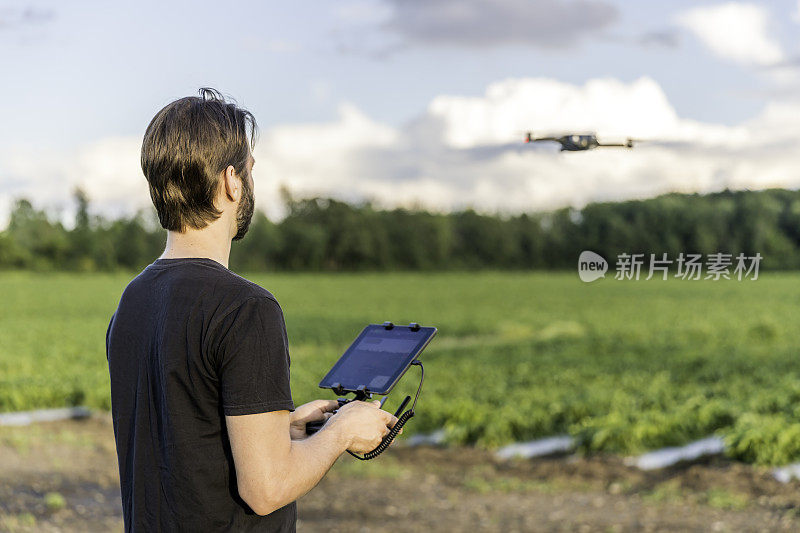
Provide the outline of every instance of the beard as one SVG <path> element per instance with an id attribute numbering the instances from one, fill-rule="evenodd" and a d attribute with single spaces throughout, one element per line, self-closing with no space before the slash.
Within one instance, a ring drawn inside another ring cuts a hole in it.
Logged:
<path id="1" fill-rule="evenodd" d="M 242 180 L 243 190 L 241 199 L 237 208 L 236 216 L 237 226 L 237 232 L 233 239 L 235 241 L 241 240 L 248 231 L 254 212 L 254 195 L 253 190 L 250 185 L 250 181 L 249 176 Z"/>

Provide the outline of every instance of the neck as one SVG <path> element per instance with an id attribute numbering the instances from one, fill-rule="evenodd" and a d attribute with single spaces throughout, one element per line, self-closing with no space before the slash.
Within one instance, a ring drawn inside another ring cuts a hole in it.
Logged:
<path id="1" fill-rule="evenodd" d="M 160 258 L 166 259 L 189 258 L 208 258 L 228 267 L 231 244 L 231 239 L 229 233 L 223 225 L 217 224 L 219 220 L 201 229 L 188 229 L 184 232 L 168 231 L 165 250 Z"/>

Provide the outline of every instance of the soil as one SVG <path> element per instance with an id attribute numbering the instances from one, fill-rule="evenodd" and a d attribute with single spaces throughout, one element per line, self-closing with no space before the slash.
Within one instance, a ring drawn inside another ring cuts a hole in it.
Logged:
<path id="1" fill-rule="evenodd" d="M 771 471 L 719 458 L 645 473 L 627 465 L 616 456 L 581 457 L 572 455 L 532 460 L 497 461 L 489 452 L 472 448 L 405 447 L 398 443 L 374 461 L 360 462 L 345 454 L 316 488 L 299 500 L 298 532 L 330 531 L 579 531 L 799 531 L 800 523 L 800 482 L 781 484 L 772 478 Z M 112 425 L 108 415 L 96 415 L 89 419 L 0 428 L 0 531 L 118 531 L 123 530 Z"/>

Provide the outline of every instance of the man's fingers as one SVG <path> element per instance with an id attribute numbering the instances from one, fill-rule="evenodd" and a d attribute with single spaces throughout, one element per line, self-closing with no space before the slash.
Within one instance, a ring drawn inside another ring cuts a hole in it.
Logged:
<path id="1" fill-rule="evenodd" d="M 335 400 L 325 400 L 319 399 L 307 403 L 297 409 L 294 414 L 295 420 L 306 422 L 311 422 L 325 420 L 338 408 L 338 402 Z"/>
<path id="2" fill-rule="evenodd" d="M 324 412 L 330 412 L 336 410 L 339 406 L 338 401 L 334 400 L 324 400 L 320 399 L 314 401 L 315 407 L 319 409 Z"/>
<path id="3" fill-rule="evenodd" d="M 386 411 L 382 411 L 383 417 L 385 422 L 388 427 L 392 427 L 397 423 L 398 419 L 397 417 Z"/>

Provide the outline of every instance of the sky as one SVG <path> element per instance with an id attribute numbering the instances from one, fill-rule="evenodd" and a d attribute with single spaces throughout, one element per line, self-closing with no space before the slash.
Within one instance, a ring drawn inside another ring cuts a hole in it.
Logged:
<path id="1" fill-rule="evenodd" d="M 731 188 L 800 187 L 800 0 L 744 2 L 581 0 L 389 0 L 180 2 L 170 0 L 129 2 L 0 0 L 0 228 L 5 225 L 14 200 L 23 197 L 69 221 L 73 211 L 72 191 L 79 186 L 89 194 L 93 211 L 104 216 L 121 216 L 151 205 L 139 162 L 142 135 L 151 118 L 163 106 L 204 86 L 217 88 L 254 113 L 260 128 L 254 173 L 257 206 L 275 221 L 284 215 L 278 191 L 283 185 L 298 197 L 321 195 L 352 201 L 368 200 L 380 207 L 419 207 L 440 211 L 469 208 L 488 213 L 518 213 L 584 205 L 588 202 L 650 197 L 667 192 L 707 192 Z M 522 143 L 526 130 L 540 135 L 595 131 L 601 140 L 642 139 L 636 147 L 561 154 L 554 145 Z"/>

